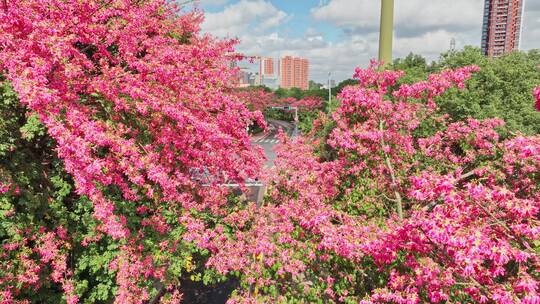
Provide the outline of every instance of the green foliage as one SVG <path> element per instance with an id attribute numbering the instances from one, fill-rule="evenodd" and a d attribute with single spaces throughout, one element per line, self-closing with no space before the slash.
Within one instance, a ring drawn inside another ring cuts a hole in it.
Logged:
<path id="1" fill-rule="evenodd" d="M 38 236 L 41 230 L 51 231 L 60 226 L 67 228 L 69 234 L 75 236 L 86 231 L 88 226 L 80 225 L 80 216 L 75 209 L 76 203 L 80 198 L 73 193 L 73 182 L 63 169 L 63 164 L 56 156 L 53 150 L 54 144 L 48 136 L 42 124 L 22 106 L 8 83 L 4 81 L 0 83 L 0 115 L 2 119 L 0 123 L 0 182 L 9 182 L 17 189 L 0 196 L 0 244 L 22 242 L 21 234 L 16 232 L 31 227 L 27 234 Z M 48 280 L 39 290 L 28 289 L 19 297 L 30 299 L 34 302 L 49 303 L 60 303 L 62 296 L 61 288 Z M 20 260 L 7 258 L 3 261 L 1 269 L 11 269 L 15 271 L 22 271 Z M 30 254 L 34 245 L 30 244 L 26 246 L 21 245 L 18 251 L 9 251 L 8 255 Z M 0 277 L 6 276 L 0 269 Z"/>
<path id="2" fill-rule="evenodd" d="M 385 206 L 388 200 L 372 199 L 378 195 L 376 188 L 369 179 L 365 179 L 358 177 L 351 177 L 349 177 L 352 179 L 343 181 L 344 188 L 351 189 L 343 194 L 335 203 L 335 207 L 346 212 L 346 213 L 357 216 L 365 216 L 368 218 L 382 218 L 387 215 L 388 206 Z"/>
<path id="3" fill-rule="evenodd" d="M 406 73 L 402 79 L 400 79 L 399 84 L 404 83 L 410 84 L 418 81 L 426 79 L 431 72 L 434 72 L 432 66 L 428 65 L 426 59 L 421 56 L 416 54 L 411 53 L 402 59 L 400 58 L 394 60 L 392 67 L 393 69 L 398 70 L 406 71 Z"/>
<path id="4" fill-rule="evenodd" d="M 47 130 L 32 113 L 22 106 L 8 82 L 0 80 L 0 162 L 0 184 L 8 182 L 18 187 L 18 191 L 13 190 L 0 195 L 0 255 L 7 254 L 0 262 L 0 278 L 9 274 L 2 272 L 6 269 L 19 273 L 25 269 L 17 255 L 27 253 L 33 259 L 39 260 L 39 256 L 33 252 L 35 245 L 31 242 L 13 251 L 7 252 L 2 249 L 2 245 L 16 243 L 22 240 L 21 234 L 15 232 L 27 229 L 32 229 L 26 234 L 39 236 L 44 231 L 55 231 L 59 227 L 63 227 L 69 237 L 69 247 L 61 249 L 69 259 L 68 266 L 73 273 L 72 278 L 76 293 L 82 303 L 111 303 L 116 293 L 116 270 L 110 268 L 110 264 L 118 255 L 122 244 L 100 233 L 98 228 L 100 224 L 93 216 L 93 206 L 89 199 L 77 195 L 72 177 L 65 172 L 63 163 L 54 152 L 55 143 L 47 134 Z M 173 261 L 167 269 L 168 275 L 178 281 L 169 283 L 179 285 L 183 281 L 200 281 L 210 285 L 224 280 L 224 277 L 204 267 L 210 253 L 182 240 L 186 228 L 178 224 L 178 211 L 171 206 L 170 210 L 164 209 L 161 214 L 173 228 L 167 235 L 161 235 L 151 228 L 145 230 L 144 246 L 146 250 L 151 251 L 156 263 Z M 29 299 L 31 303 L 62 303 L 63 292 L 60 285 L 45 279 L 51 270 L 44 266 L 41 274 L 45 283 L 37 290 L 27 289 L 16 298 Z M 107 189 L 109 196 L 117 201 L 117 211 L 125 215 L 128 224 L 140 222 L 139 216 L 135 211 L 135 205 L 124 200 L 116 188 Z M 163 250 L 161 243 L 166 239 L 177 243 L 174 250 Z M 144 282 L 152 291 L 155 281 Z M 207 222 L 216 223 L 216 218 L 203 218 Z M 0 290 L 4 288 L 0 280 Z M 141 200 L 140 205 L 148 203 Z"/>
<path id="5" fill-rule="evenodd" d="M 287 98 L 292 97 L 296 99 L 298 99 L 302 98 L 303 94 L 302 95 L 302 90 L 298 88 L 293 88 L 287 89 L 283 88 L 279 88 L 275 91 L 275 95 L 279 98 Z"/>
<path id="6" fill-rule="evenodd" d="M 324 100 L 327 100 L 328 98 L 328 90 L 318 88 L 320 89 L 312 89 L 304 91 L 304 97 L 318 97 Z"/>
<path id="7" fill-rule="evenodd" d="M 463 91 L 454 90 L 438 100 L 442 111 L 448 113 L 456 120 L 460 120 L 471 117 L 480 119 L 494 117 L 502 118 L 506 123 L 509 131 L 519 131 L 529 135 L 540 133 L 540 113 L 534 109 L 534 104 L 532 93 L 533 88 L 540 83 L 540 57 L 538 51 L 532 51 L 528 53 L 516 52 L 489 61 L 484 57 L 478 57 L 479 49 L 467 49 L 459 53 L 443 55 L 442 59 L 439 64 L 441 68 L 448 67 L 453 67 L 458 64 L 474 61 L 482 69 L 467 84 L 467 89 Z"/>
<path id="8" fill-rule="evenodd" d="M 305 134 L 309 133 L 312 129 L 314 120 L 317 119 L 318 115 L 319 115 L 318 112 L 314 111 L 309 111 L 307 112 L 300 112 L 299 115 L 299 129 Z"/>
<path id="9" fill-rule="evenodd" d="M 321 139 L 318 145 L 315 150 L 315 154 L 319 157 L 321 161 L 331 161 L 337 159 L 337 154 L 336 150 L 329 145 L 327 141 L 330 135 L 337 125 L 334 119 L 326 119 L 318 129 L 314 130 L 313 135 L 316 139 L 317 138 Z"/>
<path id="10" fill-rule="evenodd" d="M 272 92 L 272 89 L 267 86 L 263 85 L 256 85 L 258 86 L 249 87 L 254 89 L 256 89 L 254 90 L 261 89 L 265 92 L 268 93 Z"/>
<path id="11" fill-rule="evenodd" d="M 334 96 L 333 95 L 330 101 L 331 102 L 325 102 L 325 112 L 327 113 L 331 113 L 335 111 L 340 105 L 340 102 L 338 98 Z"/>
<path id="12" fill-rule="evenodd" d="M 308 86 L 310 90 L 315 89 L 321 89 L 321 88 L 323 85 L 312 80 L 310 80 Z"/>
<path id="13" fill-rule="evenodd" d="M 459 51 L 449 51 L 441 54 L 439 61 L 433 64 L 433 68 L 439 70 L 442 68 L 454 68 L 466 66 L 471 65 L 477 65 L 481 67 L 486 65 L 490 60 L 484 55 L 482 53 L 481 49 L 475 47 L 469 46 L 465 46 L 463 50 Z"/>
<path id="14" fill-rule="evenodd" d="M 15 134 L 19 132 L 17 126 L 19 125 L 18 118 L 13 111 L 15 109 L 18 102 L 16 94 L 8 84 L 7 82 L 0 82 L 0 111 L 2 111 L 2 118 L 0 121 L 0 156 L 4 156 L 16 147 L 16 138 Z M 1 77 L 0 81 L 2 81 Z"/>
<path id="15" fill-rule="evenodd" d="M 308 97 L 318 97 L 324 100 L 328 99 L 328 90 L 319 87 L 314 85 L 307 90 L 302 90 L 298 88 L 285 89 L 283 88 L 279 88 L 273 93 L 279 98 L 294 98 L 298 100 Z"/>
<path id="16" fill-rule="evenodd" d="M 406 71 L 406 75 L 399 83 L 411 83 L 426 79 L 430 73 L 471 65 L 478 65 L 482 70 L 474 74 L 473 78 L 467 82 L 465 90 L 451 90 L 436 100 L 441 112 L 449 114 L 452 119 L 457 121 L 469 118 L 483 119 L 496 117 L 504 120 L 507 125 L 506 129 L 500 131 L 504 137 L 509 132 L 520 132 L 530 135 L 540 133 L 540 113 L 534 109 L 534 103 L 532 93 L 533 88 L 540 83 L 540 51 L 534 50 L 527 52 L 515 52 L 493 59 L 489 59 L 481 53 L 480 49 L 472 47 L 466 47 L 461 51 L 450 51 L 442 54 L 439 61 L 427 64 L 424 58 L 418 55 L 410 54 L 403 59 L 396 59 L 393 64 L 394 69 Z"/>
<path id="17" fill-rule="evenodd" d="M 264 110 L 264 115 L 267 119 L 271 119 L 287 121 L 292 122 L 294 119 L 294 111 L 288 111 L 280 109 L 274 109 L 268 108 Z"/>

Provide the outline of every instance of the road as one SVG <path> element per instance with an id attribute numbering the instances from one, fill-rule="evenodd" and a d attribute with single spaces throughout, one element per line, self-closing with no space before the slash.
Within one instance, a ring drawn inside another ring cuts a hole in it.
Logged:
<path id="1" fill-rule="evenodd" d="M 267 160 L 266 167 L 273 167 L 276 156 L 274 149 L 273 149 L 276 144 L 279 143 L 279 139 L 277 137 L 279 128 L 288 134 L 288 136 L 295 136 L 297 132 L 295 129 L 294 124 L 289 122 L 276 120 L 268 120 L 268 131 L 264 136 L 251 139 L 253 144 L 261 146 L 264 150 Z"/>

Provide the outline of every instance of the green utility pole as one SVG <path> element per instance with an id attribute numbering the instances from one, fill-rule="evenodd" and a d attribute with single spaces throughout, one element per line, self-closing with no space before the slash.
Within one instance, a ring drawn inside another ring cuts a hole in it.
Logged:
<path id="1" fill-rule="evenodd" d="M 380 28 L 379 51 L 379 61 L 383 61 L 385 65 L 392 63 L 392 48 L 393 40 L 394 6 L 394 0 L 381 0 L 381 11 Z"/>

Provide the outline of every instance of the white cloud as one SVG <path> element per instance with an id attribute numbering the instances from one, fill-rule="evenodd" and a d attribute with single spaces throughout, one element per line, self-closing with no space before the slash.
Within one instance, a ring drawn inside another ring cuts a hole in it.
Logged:
<path id="1" fill-rule="evenodd" d="M 267 0 L 242 0 L 228 5 L 221 12 L 207 14 L 203 29 L 221 37 L 237 37 L 241 40 L 237 50 L 248 55 L 262 55 L 276 58 L 287 55 L 301 56 L 310 59 L 310 78 L 323 83 L 330 70 L 338 81 L 351 77 L 356 66 L 366 66 L 369 60 L 377 56 L 380 0 L 332 0 L 320 1 L 318 6 L 311 9 L 310 14 L 315 21 L 337 26 L 344 34 L 339 42 L 332 42 L 325 39 L 325 34 L 307 26 L 303 37 L 291 38 L 283 34 L 289 32 L 282 27 L 292 16 L 274 6 Z M 458 48 L 468 45 L 480 45 L 483 4 L 484 0 L 396 0 L 395 23 L 394 57 L 402 57 L 411 52 L 423 55 L 429 60 L 436 60 L 440 53 L 449 49 L 451 39 L 455 38 Z M 522 42 L 522 49 L 540 48 L 540 0 L 526 0 Z"/>
<path id="2" fill-rule="evenodd" d="M 439 52 L 445 50 L 451 38 L 456 38 L 459 44 L 465 44 L 480 45 L 480 40 L 484 0 L 397 0 L 395 4 L 395 35 L 397 40 L 409 37 L 410 41 L 422 41 L 429 44 L 434 44 L 423 38 L 436 37 L 441 38 L 442 32 L 448 33 L 448 41 L 444 42 L 439 40 L 440 45 Z M 380 1 L 368 0 L 330 0 L 311 10 L 312 16 L 317 20 L 332 23 L 350 34 L 369 33 L 377 31 L 379 25 L 380 11 Z M 540 0 L 529 0 L 525 2 L 522 42 L 522 49 L 540 48 Z M 400 55 L 400 44 L 396 42 L 397 51 Z M 411 52 L 418 48 L 410 44 Z M 402 43 L 401 48 L 406 46 Z"/>
<path id="3" fill-rule="evenodd" d="M 200 0 L 198 1 L 202 4 L 213 5 L 222 5 L 230 1 L 228 0 Z"/>
<path id="4" fill-rule="evenodd" d="M 449 49 L 451 39 L 456 37 L 456 33 L 452 33 L 442 30 L 436 30 L 438 31 L 428 32 L 419 36 L 399 38 L 395 39 L 394 46 L 394 57 L 403 57 L 410 53 L 422 54 L 430 59 L 435 59 L 443 51 Z"/>
<path id="5" fill-rule="evenodd" d="M 203 25 L 203 30 L 220 37 L 239 37 L 240 43 L 236 49 L 247 55 L 259 55 L 277 58 L 286 55 L 301 56 L 310 59 L 311 78 L 319 80 L 326 76 L 329 71 L 333 71 L 338 80 L 351 77 L 354 67 L 368 60 L 375 55 L 376 49 L 372 49 L 370 41 L 377 37 L 354 37 L 338 43 L 332 43 L 325 41 L 323 35 L 312 28 L 307 30 L 304 37 L 291 38 L 278 34 L 278 27 L 292 17 L 273 6 L 269 1 L 257 0 L 252 1 L 246 0 L 241 0 L 238 2 L 227 6 L 219 13 L 207 13 Z"/>
<path id="6" fill-rule="evenodd" d="M 457 47 L 461 48 L 465 45 L 474 45 L 479 46 L 480 42 L 484 0 L 396 0 L 395 5 L 395 22 L 394 57 L 402 57 L 411 52 L 423 55 L 429 60 L 436 60 L 440 53 L 448 50 L 452 37 L 456 40 Z M 349 35 L 347 39 L 355 39 L 359 34 L 367 38 L 372 50 L 378 47 L 378 32 L 380 13 L 380 1 L 370 0 L 329 0 L 312 9 L 311 13 L 314 19 L 336 25 Z M 540 0 L 527 0 L 525 6 L 522 41 L 521 45 L 522 49 L 540 48 Z M 373 51 L 361 62 L 365 65 L 370 56 L 374 58 L 377 54 Z M 352 46 L 351 44 L 343 43 L 342 47 Z M 350 64 L 356 63 L 355 59 L 350 59 Z M 345 71 L 341 71 L 341 75 L 345 75 Z M 334 53 L 340 53 L 337 49 Z"/>
<path id="7" fill-rule="evenodd" d="M 198 0 L 199 3 L 203 5 L 212 5 L 217 6 L 225 4 L 230 1 L 228 0 Z"/>
<path id="8" fill-rule="evenodd" d="M 536 0 L 526 0 L 525 3 L 524 22 L 522 31 L 521 48 L 524 49 L 540 48 L 540 1 Z"/>
<path id="9" fill-rule="evenodd" d="M 484 1 L 482 0 L 405 0 L 399 0 L 395 2 L 395 24 L 397 28 L 402 28 L 420 31 L 427 28 L 433 29 L 443 27 L 447 29 L 474 27 L 478 26 L 482 23 L 481 16 Z M 341 27 L 357 30 L 372 30 L 379 27 L 380 7 L 380 1 L 368 0 L 333 0 L 328 3 L 312 9 L 311 13 L 316 20 L 331 22 Z"/>
<path id="10" fill-rule="evenodd" d="M 255 33 L 259 33 L 263 31 L 277 26 L 286 21 L 289 15 L 278 9 L 268 1 L 260 0 L 240 0 L 239 2 L 226 6 L 223 11 L 216 13 L 207 13 L 205 20 L 202 26 L 203 30 L 218 36 L 239 36 L 250 31 Z"/>
<path id="11" fill-rule="evenodd" d="M 327 78 L 327 74 L 330 70 L 337 80 L 341 80 L 351 77 L 355 67 L 363 64 L 376 55 L 377 49 L 372 47 L 376 37 L 372 35 L 367 37 L 356 36 L 341 42 L 333 43 L 324 40 L 322 36 L 313 36 L 297 38 L 289 38 L 274 32 L 269 34 L 260 36 L 250 35 L 244 35 L 239 37 L 241 42 L 237 49 L 245 54 L 250 55 L 262 55 L 270 57 L 277 58 L 287 55 L 304 57 L 309 59 L 310 63 L 310 78 L 318 81 L 322 81 Z"/>

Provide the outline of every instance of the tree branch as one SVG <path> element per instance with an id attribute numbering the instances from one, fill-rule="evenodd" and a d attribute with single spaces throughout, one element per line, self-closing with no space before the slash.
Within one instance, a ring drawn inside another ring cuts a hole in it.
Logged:
<path id="1" fill-rule="evenodd" d="M 397 184 L 397 180 L 394 171 L 394 169 L 387 154 L 384 150 L 385 143 L 384 139 L 384 135 L 383 134 L 381 141 L 381 149 L 384 155 L 386 165 L 389 171 L 393 186 L 395 188 Z M 403 207 L 402 198 L 399 192 L 395 189 L 394 188 L 395 201 L 397 209 L 398 217 L 403 220 Z M 384 131 L 383 121 L 381 120 L 379 123 L 379 129 L 381 132 Z"/>
<path id="2" fill-rule="evenodd" d="M 160 282 L 158 282 L 160 286 L 160 289 L 159 287 L 158 292 L 155 297 L 151 300 L 146 303 L 148 304 L 158 304 L 162 297 L 166 294 L 167 290 L 166 291 L 165 285 Z"/>

